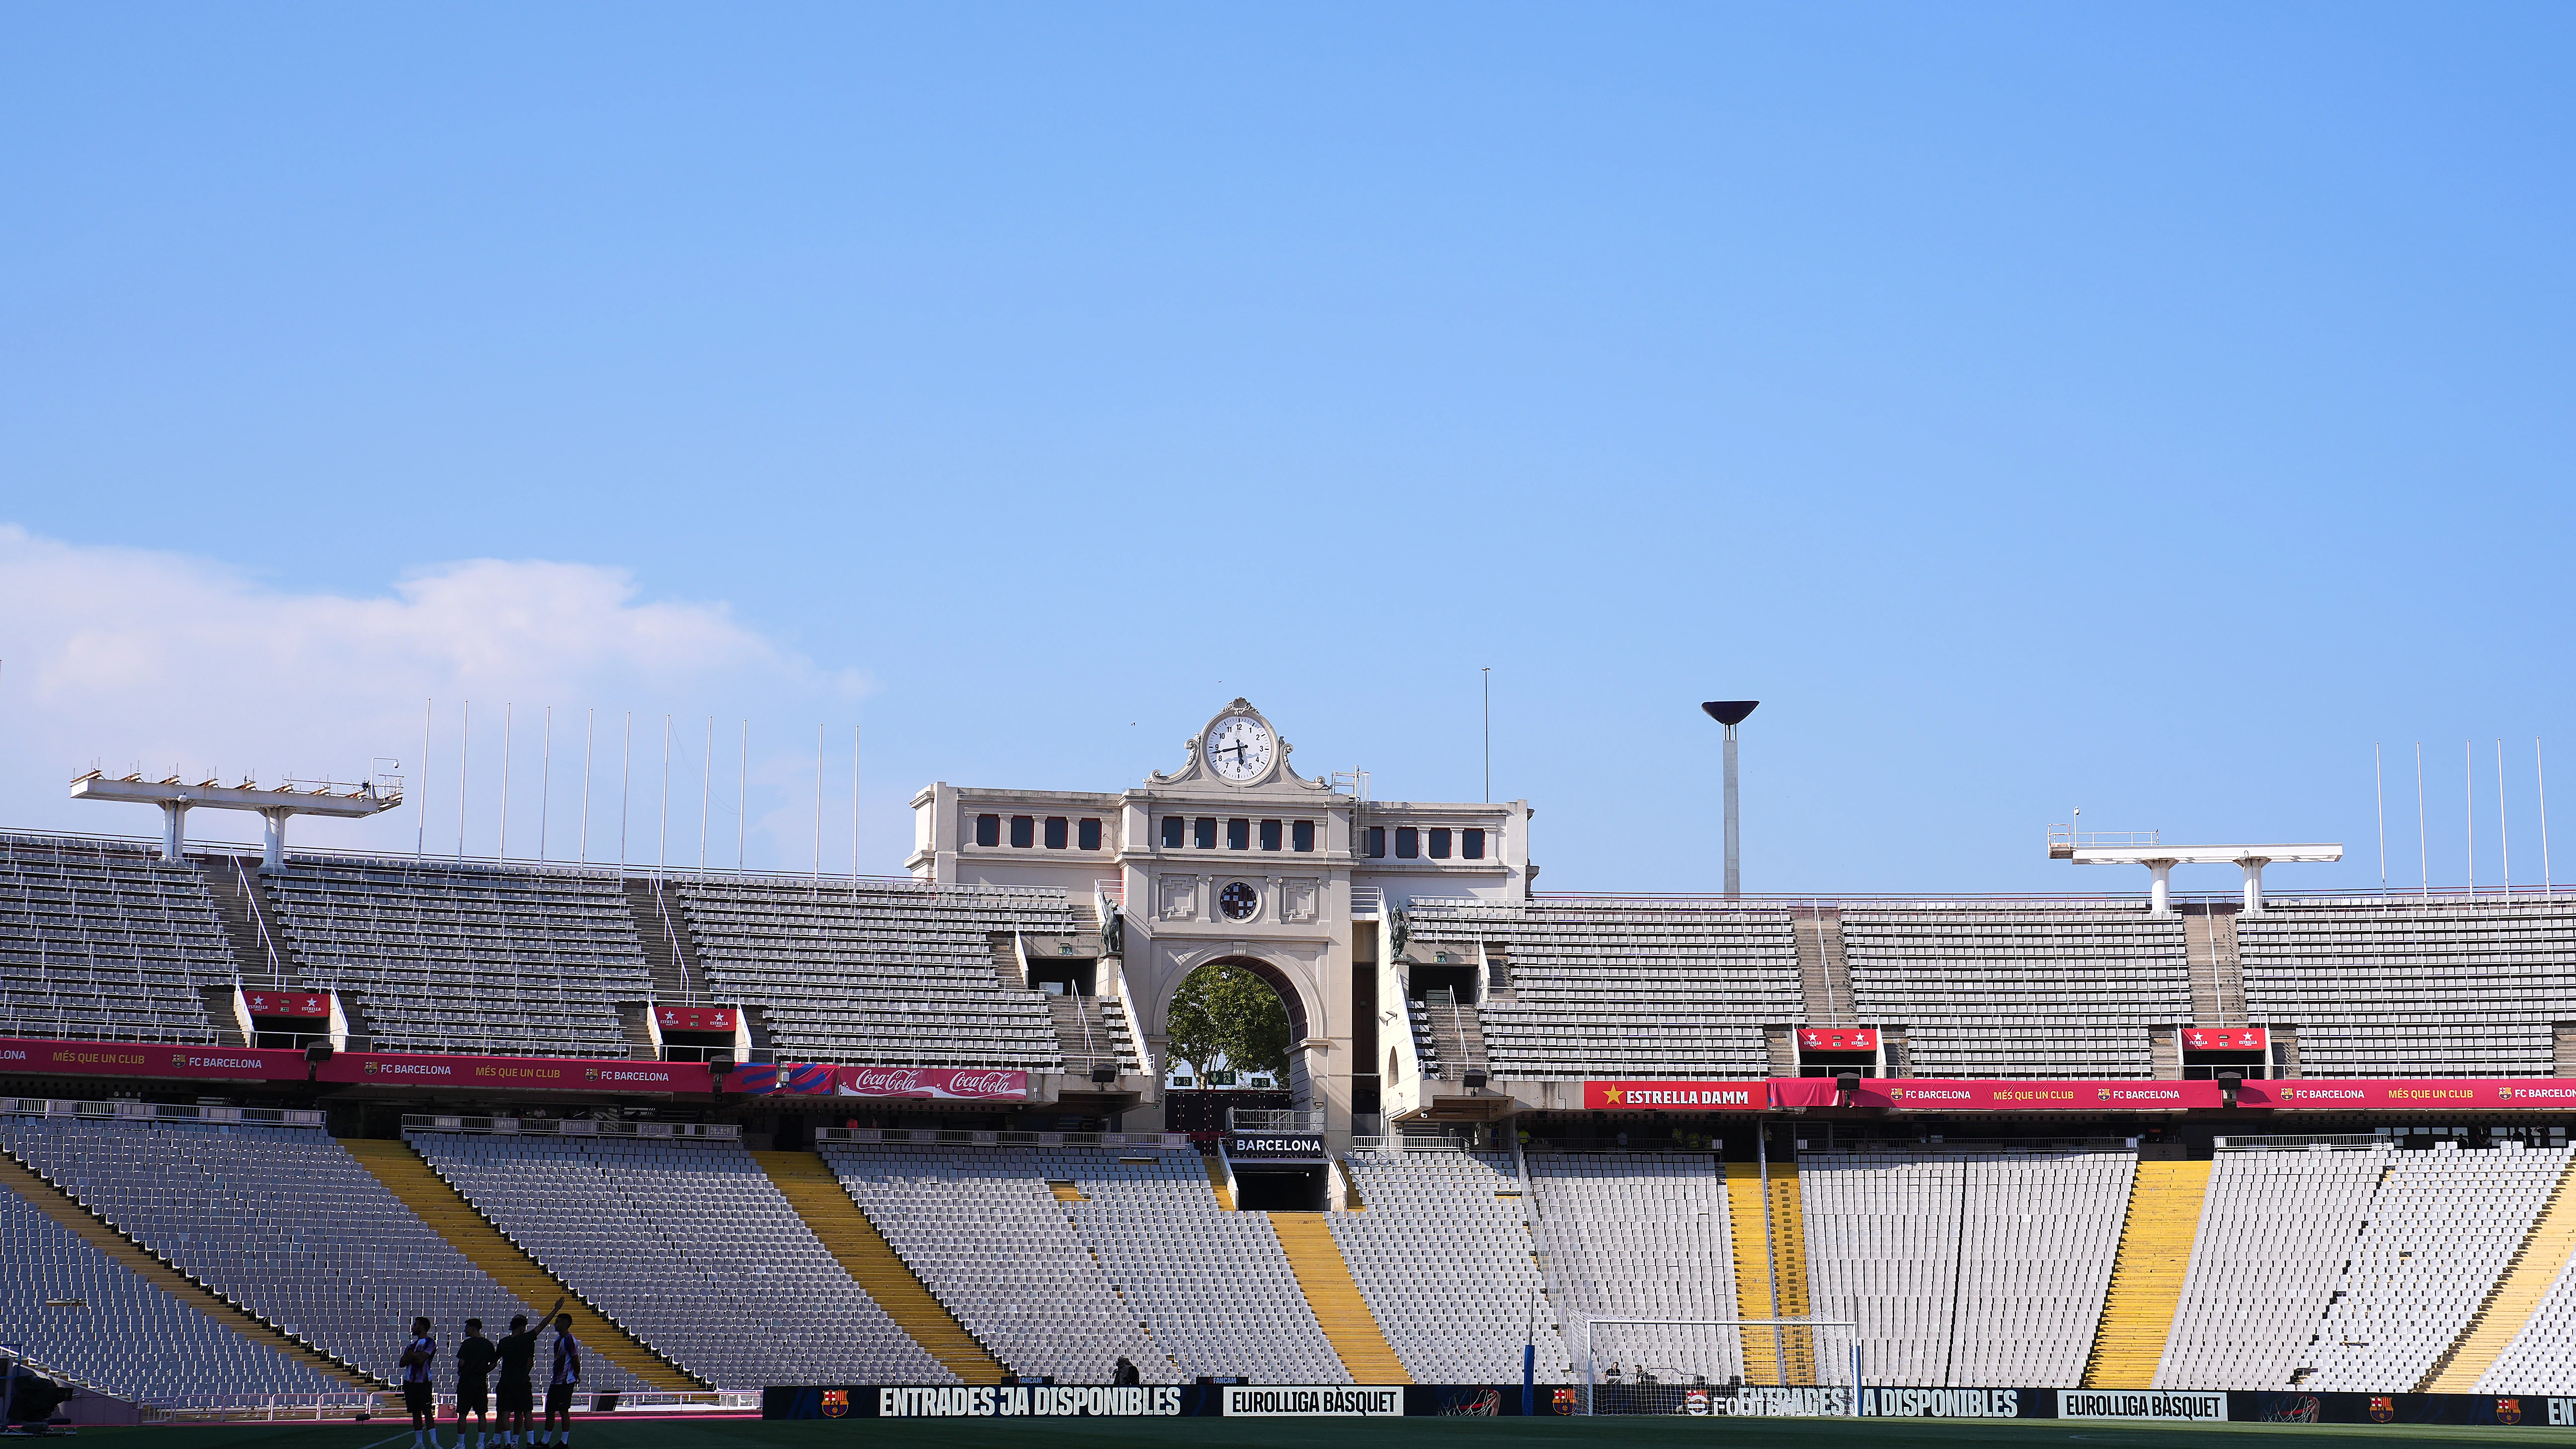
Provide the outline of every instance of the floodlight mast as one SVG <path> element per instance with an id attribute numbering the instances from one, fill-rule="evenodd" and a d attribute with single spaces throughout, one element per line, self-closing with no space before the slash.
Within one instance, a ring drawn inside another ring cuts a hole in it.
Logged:
<path id="1" fill-rule="evenodd" d="M 1757 708 L 1759 701 L 1707 701 L 1700 705 L 1704 712 L 1724 727 L 1723 763 L 1724 801 L 1725 897 L 1730 900 L 1740 899 L 1740 834 L 1737 726 Z"/>

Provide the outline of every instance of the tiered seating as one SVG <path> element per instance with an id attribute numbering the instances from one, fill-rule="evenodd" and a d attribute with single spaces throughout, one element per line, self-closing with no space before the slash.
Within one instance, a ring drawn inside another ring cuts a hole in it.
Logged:
<path id="1" fill-rule="evenodd" d="M 616 1005 L 652 997 L 648 973 L 618 875 L 572 869 L 395 860 L 347 860 L 293 857 L 286 872 L 266 878 L 281 934 L 308 982 L 333 986 L 359 1005 L 377 1050 L 608 1057 L 626 1056 L 629 1048 Z"/>
<path id="2" fill-rule="evenodd" d="M 430 1164 L 519 1245 L 632 1335 L 718 1388 L 751 1388 L 773 1383 L 954 1383 L 956 1377 L 904 1333 L 833 1258 L 753 1159 L 737 1143 L 609 1138 L 535 1138 L 420 1132 L 408 1138 Z"/>
<path id="3" fill-rule="evenodd" d="M 1526 1158 L 1545 1253 L 1558 1292 L 1567 1353 L 1580 1373 L 1585 1320 L 1607 1318 L 1729 1320 L 1739 1316 L 1733 1272 L 1729 1210 L 1721 1164 L 1710 1154 L 1532 1152 Z M 1743 1373 L 1740 1349 L 1731 1333 L 1632 1327 L 1618 1329 L 1616 1350 L 1604 1345 L 1632 1381 L 1641 1370 L 1666 1383 L 1688 1383 L 1695 1374 L 1717 1383 Z"/>
<path id="4" fill-rule="evenodd" d="M 2303 1386 L 2318 1391 L 2376 1391 L 2412 1387 L 2462 1331 L 2508 1264 L 2567 1166 L 2569 1149 L 2508 1146 L 2463 1152 L 2444 1142 L 2432 1150 L 2396 1153 L 2336 1286 L 2341 1296 L 2327 1305 L 2308 1363 L 2317 1371 Z"/>
<path id="5" fill-rule="evenodd" d="M 1487 1057 L 1495 1077 L 1516 1080 L 1577 1080 L 1589 1077 L 1737 1077 L 1766 1075 L 1770 1064 L 1762 1027 L 1804 1020 L 1794 929 L 1788 911 L 1680 903 L 1596 901 L 1494 904 L 1416 900 L 1408 911 L 1413 940 L 1433 947 L 1453 945 L 1473 961 L 1477 942 L 1508 942 L 1511 999 L 1487 999 L 1479 1008 Z"/>
<path id="6" fill-rule="evenodd" d="M 1863 1022 L 1905 1027 L 1912 1075 L 1981 1078 L 2152 1077 L 2152 1029 L 2187 1023 L 2193 1015 L 2184 928 L 2179 917 L 2149 917 L 2143 909 L 1955 906 L 1932 904 L 1900 910 L 1842 910 L 1841 922 L 1856 1011 Z"/>
<path id="7" fill-rule="evenodd" d="M 1144 1328 L 1142 1308 L 1123 1300 L 1076 1230 L 1070 1212 L 1048 1184 L 1098 1176 L 1111 1160 L 1091 1151 L 958 1149 L 833 1145 L 823 1155 L 851 1197 L 940 1302 L 1016 1374 L 1052 1376 L 1064 1382 L 1106 1383 L 1123 1355 L 1149 1383 L 1176 1382 L 1180 1373 Z M 1199 1161 L 1192 1153 L 1181 1164 L 1195 1172 Z"/>
<path id="8" fill-rule="evenodd" d="M 262 1344 L 245 1339 L 143 1279 L 6 1188 L 0 1190 L 0 1340 L 45 1369 L 116 1397 L 132 1400 L 198 1399 L 233 1394 L 318 1394 L 344 1391 L 345 1385 Z"/>
<path id="9" fill-rule="evenodd" d="M 2313 1365 L 2310 1340 L 2342 1273 L 2391 1154 L 2384 1146 L 2345 1150 L 2304 1147 L 2285 1149 L 2226 1149 L 2216 1153 L 2189 1270 L 2154 1384 L 2167 1389 L 2287 1389 L 2296 1368 Z M 2413 1388 L 2411 1382 L 2373 1386 L 2381 1391 Z"/>
<path id="10" fill-rule="evenodd" d="M 199 993 L 207 987 L 230 987 L 237 966 L 202 879 L 189 864 L 160 864 L 138 847 L 0 833 L 0 1034 L 42 1037 L 212 1043 L 218 1040 Z"/>
<path id="11" fill-rule="evenodd" d="M 2478 1379 L 2474 1388 L 2479 1393 L 2576 1395 L 2576 1257 L 2561 1267 L 2508 1342 Z M 2545 1224 L 2534 1238 L 2546 1238 L 2550 1233 Z"/>
<path id="12" fill-rule="evenodd" d="M 1242 1374 L 1262 1383 L 1347 1384 L 1350 1377 L 1317 1322 L 1266 1214 L 1221 1210 L 1199 1159 L 1190 1154 L 1118 1154 L 1105 1151 L 1063 1160 L 1087 1200 L 1071 1204 L 1075 1227 L 1114 1285 L 1184 1376 Z"/>
<path id="13" fill-rule="evenodd" d="M 1327 1218 L 1349 1268 L 1384 1336 L 1417 1383 L 1494 1383 L 1516 1379 L 1523 1345 L 1535 1331 L 1538 1382 L 1568 1382 L 1571 1373 L 1564 1345 L 1544 1295 L 1519 1197 L 1521 1185 L 1508 1157 L 1456 1152 L 1355 1152 L 1346 1161 L 1366 1207 Z"/>
<path id="14" fill-rule="evenodd" d="M 326 1354 L 389 1382 L 412 1316 L 422 1313 L 451 1328 L 473 1315 L 493 1324 L 534 1309 L 520 1303 L 410 1212 L 365 1168 L 317 1129 L 0 1117 L 0 1146 L 184 1272 Z M 639 1387 L 611 1365 L 590 1378 L 600 1388 Z"/>
<path id="15" fill-rule="evenodd" d="M 1925 1385 L 2078 1386 L 2106 1293 L 2137 1161 L 2125 1150 L 2040 1152 L 1929 1148 L 1802 1154 L 1798 1164 L 1815 1316 L 1856 1322 L 1864 1377 L 1870 1381 Z"/>
<path id="16" fill-rule="evenodd" d="M 2565 1004 L 2576 990 L 2576 899 L 2372 904 L 2273 901 L 2261 915 L 2240 916 L 2235 924 L 2250 1019 L 2296 1025 L 2300 1070 L 2304 1076 L 2547 1076 L 2554 1072 L 2552 1021 L 2566 1017 Z"/>
<path id="17" fill-rule="evenodd" d="M 1063 936 L 1074 931 L 1072 906 L 1061 890 L 995 887 L 932 888 L 896 882 L 820 890 L 796 884 L 684 883 L 678 889 L 700 960 L 718 998 L 759 1006 L 779 1058 L 897 1066 L 986 1067 L 1061 1072 L 1062 1055 L 1052 1018 L 1041 993 L 1005 987 L 991 957 L 990 932 L 1015 930 Z"/>

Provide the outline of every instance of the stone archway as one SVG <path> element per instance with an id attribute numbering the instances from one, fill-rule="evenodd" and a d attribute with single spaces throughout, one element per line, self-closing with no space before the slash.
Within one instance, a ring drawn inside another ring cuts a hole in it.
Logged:
<path id="1" fill-rule="evenodd" d="M 1283 1084 L 1300 1103 L 1315 1105 L 1320 1095 L 1307 1060 L 1306 1042 L 1313 1038 L 1312 1023 L 1316 1018 L 1307 1000 L 1305 985 L 1293 971 L 1255 955 L 1236 952 L 1214 954 L 1174 972 L 1157 1005 L 1156 1024 L 1168 1022 L 1172 1002 L 1184 984 L 1200 970 L 1228 965 L 1245 971 L 1269 986 L 1282 1005 L 1289 1024 L 1288 1070 Z"/>

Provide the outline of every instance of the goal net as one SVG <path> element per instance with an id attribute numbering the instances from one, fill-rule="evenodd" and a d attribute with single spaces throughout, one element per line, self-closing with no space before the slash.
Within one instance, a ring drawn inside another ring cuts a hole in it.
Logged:
<path id="1" fill-rule="evenodd" d="M 1666 1320 L 1600 1319 L 1585 1323 L 1575 1368 L 1582 1383 L 1583 1412 L 1608 1415 L 1848 1416 L 1858 1401 L 1852 1378 L 1852 1324 L 1812 1319 L 1746 1320 Z"/>

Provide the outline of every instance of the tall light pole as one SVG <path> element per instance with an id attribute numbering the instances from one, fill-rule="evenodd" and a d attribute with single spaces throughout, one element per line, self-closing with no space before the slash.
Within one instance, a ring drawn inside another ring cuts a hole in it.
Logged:
<path id="1" fill-rule="evenodd" d="M 1740 899 L 1740 836 L 1737 727 L 1758 705 L 1759 701 L 1708 701 L 1701 704 L 1702 710 L 1724 727 L 1724 806 L 1725 894 L 1729 900 Z"/>

